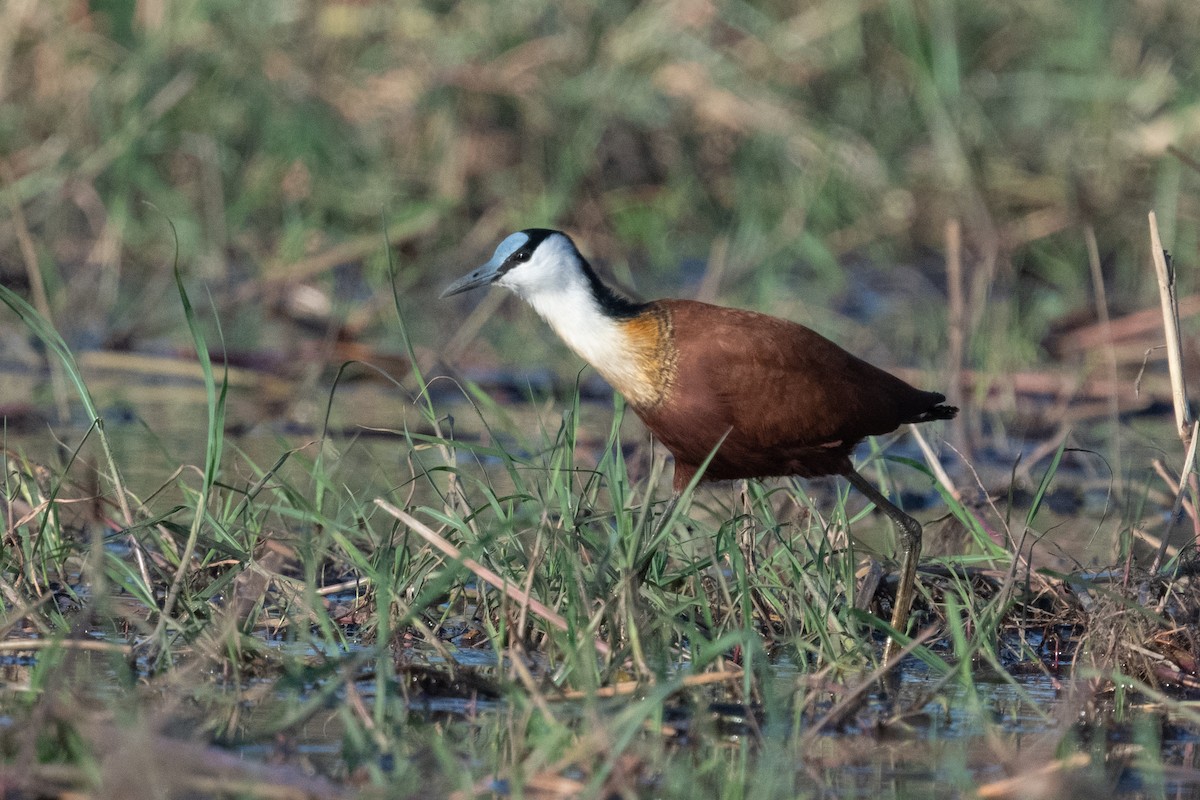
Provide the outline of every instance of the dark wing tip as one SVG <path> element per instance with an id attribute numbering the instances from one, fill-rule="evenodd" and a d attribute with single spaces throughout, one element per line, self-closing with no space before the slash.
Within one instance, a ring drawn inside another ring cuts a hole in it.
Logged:
<path id="1" fill-rule="evenodd" d="M 924 422 L 938 420 L 947 420 L 955 418 L 959 412 L 959 408 L 954 406 L 943 404 L 939 404 L 930 408 L 921 414 L 916 418 L 915 422 Z"/>

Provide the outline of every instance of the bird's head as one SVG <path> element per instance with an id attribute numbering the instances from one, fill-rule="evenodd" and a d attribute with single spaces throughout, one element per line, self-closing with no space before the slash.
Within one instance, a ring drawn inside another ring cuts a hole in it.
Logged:
<path id="1" fill-rule="evenodd" d="M 478 287 L 494 284 L 508 288 L 527 300 L 541 293 L 558 291 L 568 284 L 579 281 L 584 275 L 586 264 L 570 238 L 562 232 L 546 229 L 527 229 L 510 235 L 501 242 L 488 262 L 453 283 L 444 290 L 441 297 L 445 298 Z"/>

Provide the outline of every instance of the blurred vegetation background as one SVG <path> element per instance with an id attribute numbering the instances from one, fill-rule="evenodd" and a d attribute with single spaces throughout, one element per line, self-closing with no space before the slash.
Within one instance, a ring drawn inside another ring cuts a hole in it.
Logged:
<path id="1" fill-rule="evenodd" d="M 973 367 L 998 370 L 1042 361 L 1045 333 L 1073 312 L 1093 309 L 1084 231 L 1095 229 L 1111 305 L 1130 309 L 1155 303 L 1145 213 L 1156 209 L 1166 245 L 1178 258 L 1182 293 L 1194 290 L 1200 172 L 1200 3 L 1190 0 L 1083 1 L 832 0 L 825 2 L 466 0 L 315 2 L 268 0 L 5 0 L 0 18 L 0 281 L 38 298 L 74 347 L 161 352 L 187 342 L 169 269 L 177 256 L 189 280 L 211 292 L 230 350 L 279 352 L 279 364 L 294 364 L 295 335 L 273 321 L 300 316 L 314 297 L 321 336 L 366 341 L 397 353 L 384 236 L 396 244 L 396 285 L 418 345 L 438 353 L 480 298 L 438 305 L 434 298 L 447 280 L 475 266 L 512 229 L 548 225 L 567 229 L 602 269 L 638 296 L 691 296 L 758 308 L 805 322 L 880 360 L 940 364 L 946 336 L 944 255 L 947 223 L 961 223 Z M 486 335 L 459 340 L 450 355 L 467 360 L 574 363 L 525 310 L 491 301 L 479 323 Z M 0 358 L 32 359 L 26 331 L 3 316 Z"/>

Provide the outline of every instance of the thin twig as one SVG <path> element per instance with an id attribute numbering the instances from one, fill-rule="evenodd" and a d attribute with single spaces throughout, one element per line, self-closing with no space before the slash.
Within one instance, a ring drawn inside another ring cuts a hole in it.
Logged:
<path id="1" fill-rule="evenodd" d="M 982 798 L 1003 798 L 1023 795 L 1030 786 L 1057 786 L 1067 781 L 1069 773 L 1080 771 L 1090 763 L 1090 755 L 1086 753 L 1076 753 L 1061 759 L 1054 759 L 1012 777 L 991 782 L 978 787 L 975 796 Z"/>
<path id="2" fill-rule="evenodd" d="M 916 441 L 925 458 L 927 464 L 937 480 L 949 494 L 957 500 L 961 500 L 962 496 L 949 477 L 937 456 L 921 431 L 914 425 L 910 425 L 909 429 Z"/>
<path id="3" fill-rule="evenodd" d="M 624 681 L 590 690 L 571 690 L 562 692 L 549 698 L 554 702 L 580 700 L 590 698 L 608 698 L 632 695 L 640 691 L 645 691 L 655 684 L 648 684 L 644 681 L 631 680 Z M 738 669 L 718 672 L 709 672 L 685 676 L 678 681 L 680 688 L 689 688 L 719 683 L 741 680 L 744 676 L 744 672 Z"/>
<path id="4" fill-rule="evenodd" d="M 132 646 L 106 641 L 82 638 L 69 638 L 57 639 L 50 638 L 46 639 L 15 639 L 0 641 L 0 652 L 29 652 L 62 648 L 66 650 L 77 650 L 110 653 L 128 656 L 132 651 Z"/>
<path id="5" fill-rule="evenodd" d="M 566 619 L 535 598 L 530 596 L 514 583 L 502 577 L 475 560 L 464 556 L 460 550 L 427 526 L 404 511 L 378 497 L 374 502 L 386 512 L 407 526 L 433 546 L 452 559 L 460 563 L 479 578 L 520 603 L 528 605 L 530 609 L 555 627 L 563 631 L 568 631 L 570 627 Z M 607 643 L 599 639 L 593 639 L 594 648 L 602 655 L 607 655 L 612 651 Z"/>
<path id="6" fill-rule="evenodd" d="M 963 371 L 967 337 L 967 316 L 963 283 L 962 244 L 961 225 L 958 219 L 951 219 L 946 222 L 945 235 L 948 307 L 947 334 L 948 338 L 947 359 L 948 374 L 947 392 L 951 405 L 964 406 Z M 971 451 L 966 420 L 966 411 L 950 423 L 955 439 L 964 452 L 970 457 Z"/>
<path id="7" fill-rule="evenodd" d="M 1107 378 L 1115 386 L 1118 379 L 1118 365 L 1113 341 L 1111 325 L 1100 256 L 1094 228 L 1089 224 L 1084 229 L 1085 243 L 1087 248 L 1089 265 L 1093 286 L 1095 307 L 1100 329 L 1107 369 Z M 1112 460 L 1114 475 L 1118 486 L 1121 485 L 1121 462 L 1120 429 L 1117 424 L 1120 408 L 1118 397 L 1115 393 L 1109 396 L 1111 420 L 1113 424 L 1112 449 Z"/>

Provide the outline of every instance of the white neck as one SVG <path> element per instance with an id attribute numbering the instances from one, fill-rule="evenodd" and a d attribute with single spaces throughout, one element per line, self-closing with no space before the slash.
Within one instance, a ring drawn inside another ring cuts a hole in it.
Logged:
<path id="1" fill-rule="evenodd" d="M 554 288 L 544 287 L 528 294 L 518 291 L 534 310 L 543 318 L 570 349 L 591 365 L 619 391 L 625 392 L 637 374 L 628 342 L 617 322 L 603 312 L 592 293 L 590 285 L 582 275 L 574 274 Z"/>

